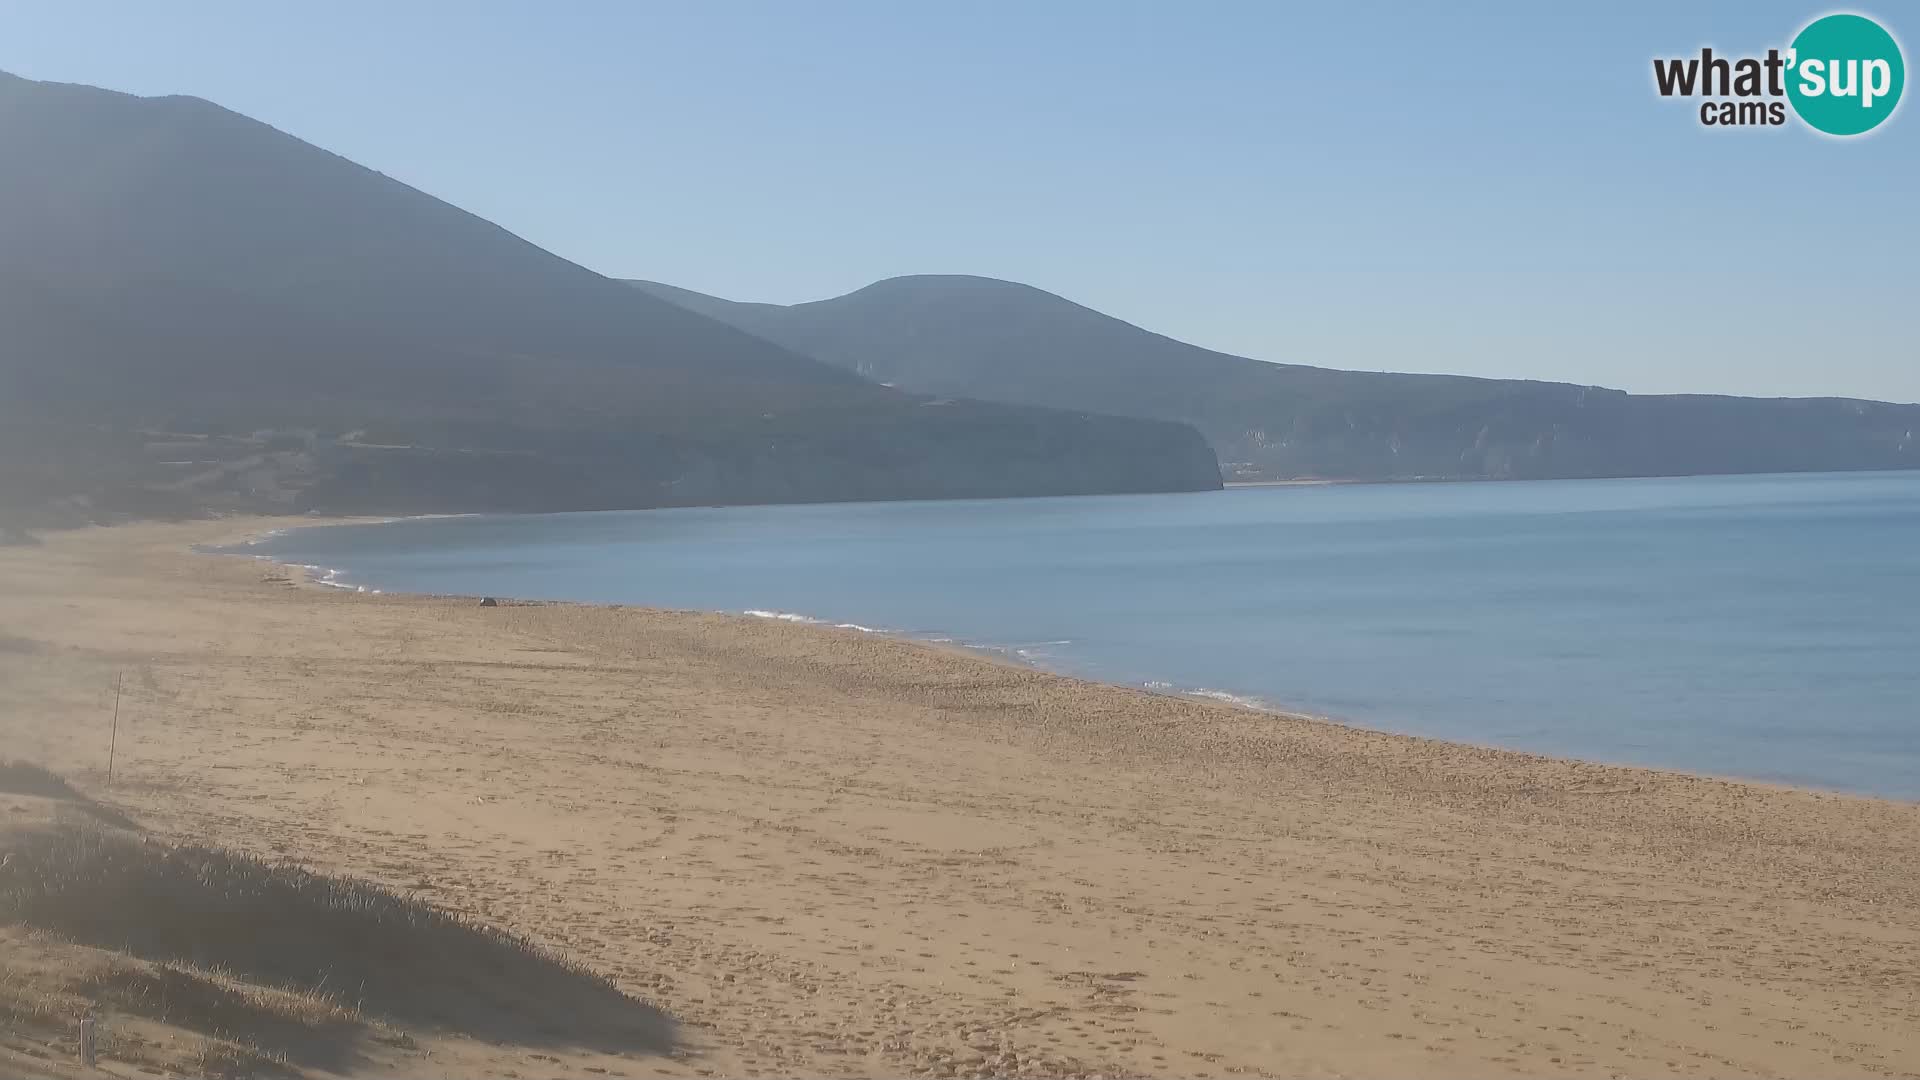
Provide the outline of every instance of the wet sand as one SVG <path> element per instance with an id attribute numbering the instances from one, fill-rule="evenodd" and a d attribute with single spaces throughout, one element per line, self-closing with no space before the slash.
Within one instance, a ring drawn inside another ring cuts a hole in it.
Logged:
<path id="1" fill-rule="evenodd" d="M 622 1058 L 479 1044 L 448 1046 L 441 1063 L 477 1075 L 629 1075 L 1920 1076 L 1920 806 L 1444 744 L 1089 683 L 876 635 L 741 617 L 574 605 L 479 606 L 472 600 L 367 595 L 305 586 L 271 563 L 191 554 L 188 547 L 278 525 L 260 520 L 86 530 L 0 551 L 0 755 L 37 758 L 161 832 L 309 861 L 411 889 L 564 949 L 682 1021 L 680 1053 Z M 116 786 L 103 786 L 115 676 L 125 670 Z"/>

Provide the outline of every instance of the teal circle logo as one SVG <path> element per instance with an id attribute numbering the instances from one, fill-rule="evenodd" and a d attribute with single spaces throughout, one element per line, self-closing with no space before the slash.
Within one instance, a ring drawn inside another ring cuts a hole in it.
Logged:
<path id="1" fill-rule="evenodd" d="M 1904 86 L 1904 58 L 1897 42 L 1888 31 L 1871 19 L 1856 14 L 1834 14 L 1819 18 L 1802 29 L 1792 42 L 1788 56 L 1787 95 L 1796 114 L 1811 127 L 1826 134 L 1845 137 L 1867 133 L 1887 119 L 1898 105 Z"/>

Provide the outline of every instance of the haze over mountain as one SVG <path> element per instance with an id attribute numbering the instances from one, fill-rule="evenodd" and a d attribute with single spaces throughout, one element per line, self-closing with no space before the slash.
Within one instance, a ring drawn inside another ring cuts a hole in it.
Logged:
<path id="1" fill-rule="evenodd" d="M 828 365 L 569 263 L 471 214 L 256 121 L 193 97 L 142 98 L 83 86 L 35 82 L 0 73 L 0 505 L 78 494 L 138 507 L 265 503 L 336 510 L 560 509 L 730 502 L 1184 490 L 1218 486 L 1215 461 L 1198 433 L 1178 425 L 1037 408 L 913 397 Z"/>
<path id="2" fill-rule="evenodd" d="M 789 306 L 734 302 L 654 282 L 631 282 L 641 291 L 724 321 L 771 341 L 905 390 L 1163 419 L 1193 424 L 1206 434 L 1231 476 L 1247 479 L 1535 478 L 1911 468 L 1920 466 L 1920 406 L 1832 398 L 1762 399 L 1699 395 L 1634 395 L 1597 387 L 1516 380 L 1348 371 L 1266 362 L 1203 349 L 1137 327 L 1027 285 L 979 277 L 931 275 L 891 278 L 837 298 Z"/>

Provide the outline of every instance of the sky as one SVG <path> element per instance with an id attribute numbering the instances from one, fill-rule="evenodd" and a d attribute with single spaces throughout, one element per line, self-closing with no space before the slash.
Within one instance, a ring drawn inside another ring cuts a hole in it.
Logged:
<path id="1" fill-rule="evenodd" d="M 1695 105 L 1655 95 L 1650 60 L 1699 53 L 1762 54 L 1832 7 L 1803 4 L 1361 4 L 1050 2 L 762 2 L 151 4 L 0 0 L 0 71 L 140 93 L 198 95 L 254 117 L 481 215 L 558 254 L 610 276 L 650 278 L 734 299 L 790 303 L 831 297 L 896 274 L 970 273 L 1023 281 L 1177 339 L 1261 359 L 1337 367 L 1552 379 L 1638 391 L 1849 396 L 1920 402 L 1920 107 L 1910 102 L 1869 137 L 1831 140 L 1802 127 L 1717 130 L 1700 126 Z M 1880 19 L 1915 58 L 1920 6 L 1847 7 Z"/>

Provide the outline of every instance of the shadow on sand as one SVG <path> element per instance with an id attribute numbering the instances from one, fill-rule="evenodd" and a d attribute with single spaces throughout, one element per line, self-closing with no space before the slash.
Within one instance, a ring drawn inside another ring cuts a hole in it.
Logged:
<path id="1" fill-rule="evenodd" d="M 74 788 L 61 776 L 33 763 L 15 760 L 0 762 L 0 794 L 26 795 L 52 800 L 69 805 L 96 821 L 122 829 L 136 829 L 136 823 L 120 811 L 96 801 Z"/>
<path id="2" fill-rule="evenodd" d="M 288 1060 L 343 1071 L 353 1068 L 369 1019 L 417 1032 L 459 1034 L 497 1043 L 613 1054 L 666 1052 L 676 1044 L 672 1018 L 580 965 L 520 936 L 368 883 L 218 849 L 166 845 L 94 826 L 70 825 L 16 832 L 4 838 L 8 856 L 0 867 L 0 922 L 20 923 L 85 944 L 188 970 L 118 971 L 100 993 L 132 1012 L 198 1017 L 210 1033 L 284 1054 Z M 279 993 L 278 1002 L 249 990 L 249 984 Z M 288 993 L 309 1007 L 288 1009 Z M 222 972 L 218 982 L 198 972 Z"/>

